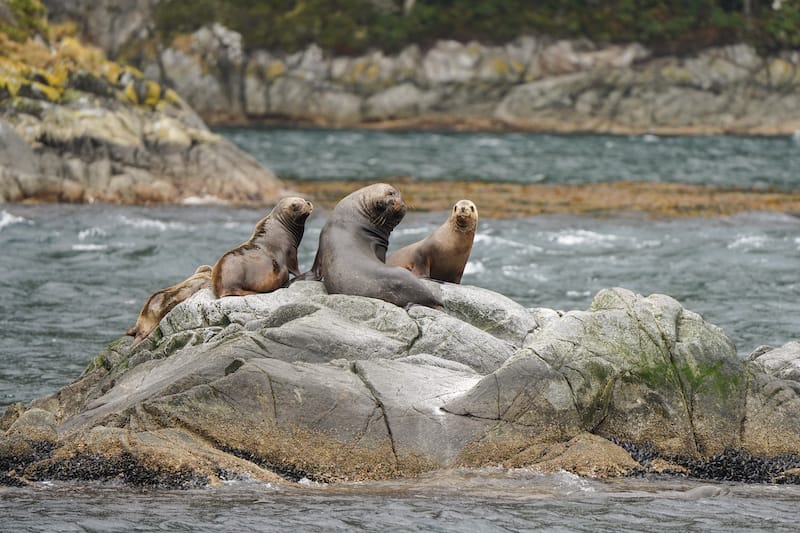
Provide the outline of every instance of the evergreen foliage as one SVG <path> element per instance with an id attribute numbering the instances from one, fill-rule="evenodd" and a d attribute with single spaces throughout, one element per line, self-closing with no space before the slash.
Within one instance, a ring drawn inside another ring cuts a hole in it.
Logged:
<path id="1" fill-rule="evenodd" d="M 215 20 L 242 34 L 246 47 L 294 52 L 314 42 L 335 54 L 359 54 L 372 47 L 393 53 L 412 43 L 426 46 L 440 39 L 502 44 L 524 34 L 544 34 L 566 38 L 584 37 L 597 42 L 641 42 L 659 53 L 684 53 L 704 47 L 745 40 L 763 51 L 797 47 L 800 43 L 800 0 L 544 0 L 533 2 L 525 0 L 271 0 L 162 0 L 156 7 L 156 26 L 164 38 L 192 31 Z"/>

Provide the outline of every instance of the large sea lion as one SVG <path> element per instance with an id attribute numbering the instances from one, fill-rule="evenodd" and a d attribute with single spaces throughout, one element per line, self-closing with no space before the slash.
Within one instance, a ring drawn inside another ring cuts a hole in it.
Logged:
<path id="1" fill-rule="evenodd" d="M 402 248 L 390 254 L 386 261 L 387 265 L 398 266 L 409 269 L 415 276 L 459 284 L 471 251 L 478 220 L 477 208 L 472 201 L 464 199 L 456 203 L 447 221 L 426 238 Z"/>
<path id="2" fill-rule="evenodd" d="M 287 284 L 290 274 L 296 276 L 300 274 L 298 265 L 297 248 L 303 236 L 306 220 L 313 210 L 312 203 L 300 197 L 287 197 L 281 199 L 269 214 L 257 223 L 250 239 L 224 254 L 214 265 L 212 275 L 212 287 L 217 297 L 271 292 Z"/>
<path id="3" fill-rule="evenodd" d="M 127 331 L 125 335 L 135 336 L 131 346 L 135 346 L 148 336 L 166 314 L 179 304 L 203 288 L 210 288 L 212 268 L 210 265 L 200 265 L 192 276 L 177 284 L 160 290 L 152 294 L 145 303 L 133 327 Z"/>
<path id="4" fill-rule="evenodd" d="M 321 279 L 330 294 L 343 294 L 373 297 L 404 307 L 415 304 L 438 308 L 442 305 L 426 286 L 407 270 L 386 265 L 385 261 L 389 235 L 405 215 L 406 207 L 399 191 L 390 185 L 379 183 L 362 188 L 343 198 L 332 211 L 320 234 L 318 250 L 311 271 L 297 279 Z"/>

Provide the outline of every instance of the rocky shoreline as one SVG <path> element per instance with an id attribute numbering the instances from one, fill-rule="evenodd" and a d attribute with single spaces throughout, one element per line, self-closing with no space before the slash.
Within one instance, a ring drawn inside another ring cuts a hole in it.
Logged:
<path id="1" fill-rule="evenodd" d="M 50 43 L 38 34 L 24 42 L 16 42 L 0 31 L 0 162 L 0 202 L 35 202 L 155 204 L 166 203 L 219 203 L 262 205 L 274 201 L 287 192 L 278 179 L 252 157 L 222 137 L 211 132 L 197 115 L 175 91 L 146 77 L 137 69 L 108 60 L 100 50 L 54 31 Z M 15 13 L 0 2 L 0 16 L 13 18 Z"/>
<path id="2" fill-rule="evenodd" d="M 413 45 L 394 55 L 375 51 L 359 57 L 330 56 L 314 45 L 292 55 L 263 50 L 244 50 L 241 35 L 216 23 L 164 45 L 156 57 L 142 58 L 140 66 L 147 75 L 175 88 L 209 123 L 301 123 L 332 127 L 397 128 L 435 128 L 682 135 L 735 134 L 762 135 L 790 135 L 800 129 L 800 108 L 796 98 L 800 85 L 800 55 L 791 51 L 763 57 L 747 44 L 707 49 L 688 57 L 657 57 L 638 43 L 608 45 L 579 40 L 558 40 L 542 36 L 522 36 L 504 46 L 489 46 L 476 42 L 440 41 L 427 50 Z"/>
<path id="3" fill-rule="evenodd" d="M 238 478 L 280 483 L 306 479 L 324 482 L 357 481 L 410 477 L 436 469 L 495 466 L 570 473 L 599 478 L 651 474 L 766 483 L 800 482 L 800 427 L 797 422 L 800 345 L 796 341 L 777 348 L 763 346 L 741 360 L 726 333 L 666 295 L 643 296 L 618 287 L 597 293 L 589 309 L 564 312 L 543 308 L 527 309 L 499 294 L 477 287 L 426 282 L 444 304 L 444 311 L 415 306 L 407 310 L 372 298 L 327 294 L 320 282 L 299 282 L 273 293 L 217 299 L 205 289 L 174 308 L 147 339 L 133 348 L 129 337 L 122 337 L 96 356 L 80 377 L 51 396 L 8 407 L 0 422 L 0 484 L 21 486 L 41 480 L 120 481 L 135 485 L 189 488 Z"/>

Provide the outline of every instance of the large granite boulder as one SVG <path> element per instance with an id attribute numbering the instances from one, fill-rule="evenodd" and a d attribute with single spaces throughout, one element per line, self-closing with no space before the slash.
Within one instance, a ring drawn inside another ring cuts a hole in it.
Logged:
<path id="1" fill-rule="evenodd" d="M 49 397 L 9 407 L 0 422 L 0 482 L 20 485 L 36 479 L 123 479 L 132 483 L 187 487 L 239 476 L 263 480 L 310 478 L 325 481 L 379 479 L 450 467 L 498 465 L 535 467 L 547 472 L 562 469 L 590 476 L 622 475 L 645 471 L 679 471 L 723 479 L 726 464 L 740 465 L 742 454 L 760 454 L 762 462 L 782 453 L 763 481 L 791 479 L 800 428 L 790 416 L 791 401 L 775 403 L 774 389 L 790 396 L 797 388 L 798 346 L 762 351 L 746 362 L 738 358 L 728 336 L 666 295 L 640 296 L 624 289 L 601 290 L 588 310 L 563 313 L 543 308 L 527 309 L 497 293 L 475 287 L 427 282 L 445 305 L 444 311 L 415 306 L 405 310 L 377 299 L 327 294 L 320 282 L 299 282 L 269 294 L 216 299 L 208 289 L 173 308 L 148 338 L 133 349 L 125 336 L 98 355 L 79 379 Z M 780 435 L 784 446 L 766 445 L 772 433 Z"/>

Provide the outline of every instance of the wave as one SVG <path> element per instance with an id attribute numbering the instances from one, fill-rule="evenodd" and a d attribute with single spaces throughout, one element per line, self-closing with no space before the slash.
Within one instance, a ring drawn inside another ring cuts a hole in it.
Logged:
<path id="1" fill-rule="evenodd" d="M 588 230 L 565 230 L 549 237 L 549 241 L 565 246 L 574 246 L 592 244 L 604 244 L 618 240 L 618 236 L 611 234 L 603 234 Z"/>
<path id="2" fill-rule="evenodd" d="M 140 229 L 154 229 L 163 232 L 169 229 L 184 229 L 188 226 L 183 223 L 171 222 L 167 223 L 157 219 L 141 218 L 131 218 L 123 215 L 118 218 L 124 226 L 125 225 Z"/>
<path id="3" fill-rule="evenodd" d="M 0 214 L 0 230 L 7 226 L 15 224 L 24 223 L 33 223 L 24 217 L 16 216 L 4 210 Z"/>
<path id="4" fill-rule="evenodd" d="M 509 239 L 483 233 L 479 233 L 475 235 L 473 242 L 476 243 L 491 245 L 495 244 L 534 252 L 540 252 L 544 250 L 541 247 L 531 244 L 524 243 Z"/>
<path id="5" fill-rule="evenodd" d="M 90 237 L 104 237 L 108 235 L 106 231 L 99 227 L 92 227 L 87 229 L 79 231 L 78 236 L 79 240 L 83 241 Z"/>
<path id="6" fill-rule="evenodd" d="M 108 245 L 92 244 L 75 244 L 70 248 L 74 251 L 100 251 L 108 249 Z"/>
<path id="7" fill-rule="evenodd" d="M 754 249 L 761 248 L 768 242 L 769 238 L 763 235 L 740 235 L 735 238 L 735 240 L 727 245 L 727 249 L 735 249 L 739 248 L 750 249 Z"/>

